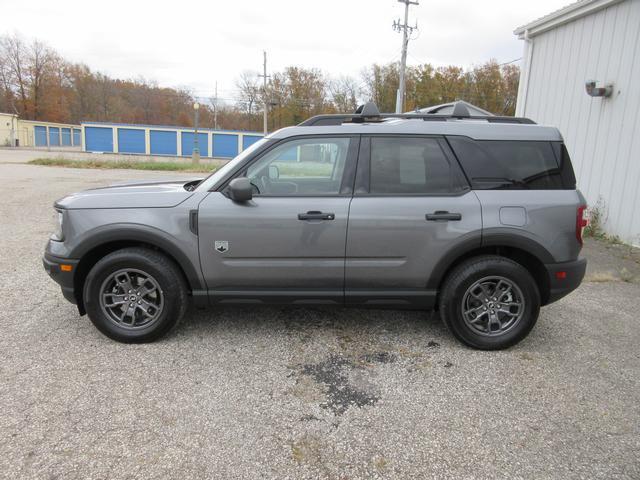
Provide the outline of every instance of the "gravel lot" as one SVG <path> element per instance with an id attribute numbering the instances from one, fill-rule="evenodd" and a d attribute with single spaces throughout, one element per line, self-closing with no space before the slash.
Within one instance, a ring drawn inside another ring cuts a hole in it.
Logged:
<path id="1" fill-rule="evenodd" d="M 0 177 L 3 181 L 0 271 L 0 478 L 116 479 L 121 478 L 343 478 L 502 478 L 587 479 L 640 478 L 640 256 L 629 248 L 589 242 L 585 253 L 591 260 L 588 281 L 570 297 L 543 309 L 537 327 L 522 344 L 503 352 L 475 352 L 454 341 L 437 318 L 418 312 L 388 310 L 258 309 L 220 308 L 207 312 L 192 310 L 182 325 L 167 339 L 151 345 L 121 345 L 106 339 L 65 300 L 41 267 L 41 252 L 53 225 L 52 202 L 66 193 L 119 180 L 179 176 L 132 171 L 93 171 L 31 166 L 13 162 L 11 151 L 0 151 Z"/>

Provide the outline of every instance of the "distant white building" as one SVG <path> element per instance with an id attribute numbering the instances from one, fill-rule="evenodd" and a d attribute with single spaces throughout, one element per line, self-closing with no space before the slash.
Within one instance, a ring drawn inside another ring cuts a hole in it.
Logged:
<path id="1" fill-rule="evenodd" d="M 13 114 L 5 113 L 0 112 L 0 146 L 15 146 L 15 140 L 17 137 L 17 129 L 18 119 L 17 115 Z"/>
<path id="2" fill-rule="evenodd" d="M 538 123 L 557 126 L 563 134 L 575 168 L 578 186 L 585 195 L 591 207 L 598 206 L 603 214 L 605 231 L 640 247 L 640 0 L 582 0 L 516 29 L 514 33 L 524 41 L 524 51 L 516 111 L 516 115 L 529 117 Z"/>

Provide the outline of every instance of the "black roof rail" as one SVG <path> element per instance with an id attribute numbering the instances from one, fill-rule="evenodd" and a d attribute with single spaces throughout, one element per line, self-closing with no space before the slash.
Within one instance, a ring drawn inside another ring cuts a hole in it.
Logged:
<path id="1" fill-rule="evenodd" d="M 481 120 L 491 123 L 535 124 L 533 120 L 525 117 L 470 115 L 469 111 L 463 102 L 456 102 L 452 114 L 424 113 L 380 113 L 374 102 L 369 102 L 366 104 L 359 106 L 353 114 L 325 114 L 313 116 L 299 124 L 299 126 L 319 126 L 340 125 L 344 123 L 378 123 L 388 119 L 421 119 L 425 121 L 447 121 L 452 119 Z"/>

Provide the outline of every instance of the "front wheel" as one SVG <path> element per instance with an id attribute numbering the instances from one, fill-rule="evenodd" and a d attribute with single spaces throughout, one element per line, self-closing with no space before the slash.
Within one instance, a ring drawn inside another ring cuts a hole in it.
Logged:
<path id="1" fill-rule="evenodd" d="M 176 326 L 185 312 L 187 305 L 187 290 L 179 268 L 171 259 L 156 251 L 144 248 L 125 248 L 106 255 L 91 270 L 85 282 L 84 295 L 84 302 L 89 317 L 98 330 L 113 340 L 128 343 L 141 343 L 154 341 Z"/>
<path id="2" fill-rule="evenodd" d="M 537 321 L 540 307 L 540 295 L 537 285 L 527 270 L 521 265 L 505 257 L 488 255 L 469 259 L 460 264 L 448 275 L 441 292 L 439 306 L 442 319 L 454 336 L 465 344 L 478 349 L 493 350 L 507 348 L 517 343 L 527 336 Z"/>

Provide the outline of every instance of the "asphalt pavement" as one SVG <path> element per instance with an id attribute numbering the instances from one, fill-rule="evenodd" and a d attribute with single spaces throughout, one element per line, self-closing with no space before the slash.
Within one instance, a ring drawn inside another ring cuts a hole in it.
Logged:
<path id="1" fill-rule="evenodd" d="M 640 336 L 640 256 L 630 248 L 589 241 L 584 253 L 591 260 L 588 280 L 572 295 L 542 310 L 537 326 L 524 342 L 504 352 L 480 352 L 464 347 L 451 337 L 436 316 L 414 311 L 298 308 L 216 308 L 208 311 L 190 310 L 180 327 L 160 342 L 144 345 L 120 345 L 101 335 L 60 293 L 41 266 L 42 249 L 53 227 L 52 201 L 68 193 L 117 181 L 185 176 L 180 174 L 119 170 L 81 170 L 13 164 L 9 152 L 0 150 L 2 197 L 0 212 L 0 477 L 10 479 L 192 479 L 213 478 L 368 479 L 372 478 L 429 479 L 640 479 Z"/>

